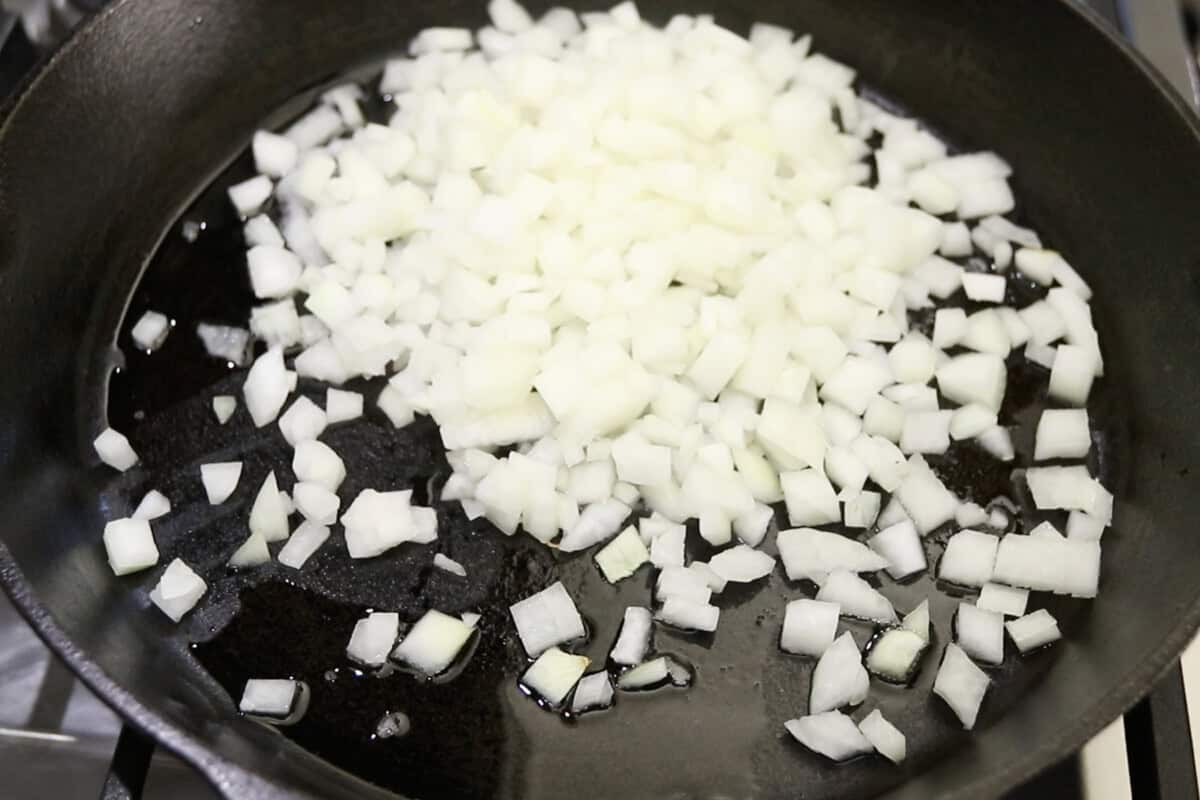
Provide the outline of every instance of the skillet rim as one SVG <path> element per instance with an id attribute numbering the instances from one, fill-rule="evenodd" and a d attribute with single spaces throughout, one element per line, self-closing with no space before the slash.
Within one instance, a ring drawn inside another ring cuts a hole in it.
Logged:
<path id="1" fill-rule="evenodd" d="M 65 663 L 78 678 L 126 723 L 197 770 L 217 791 L 227 797 L 260 799 L 298 797 L 301 793 L 263 776 L 204 743 L 137 699 L 133 693 L 109 676 L 92 658 L 71 639 L 38 597 L 5 543 L 0 539 L 0 585 L 20 614 L 56 657 Z M 1000 768 L 959 786 L 944 795 L 951 798 L 974 798 L 997 795 L 1020 784 L 1082 746 L 1097 733 L 1151 692 L 1200 629 L 1200 585 L 1186 612 L 1178 616 L 1169 634 L 1105 694 L 1080 714 L 1065 722 L 1054 737 L 1043 741 Z M 1142 77 L 1160 101 L 1167 104 L 1200 153 L 1200 116 L 1140 52 L 1117 32 L 1094 10 L 1074 0 L 1057 0 L 1092 34 L 1101 36 Z M 26 99 L 59 62 L 72 58 L 72 53 L 120 22 L 122 15 L 136 13 L 137 0 L 117 0 L 78 26 L 57 49 L 39 61 L 0 105 L 0 139 L 5 136 Z M 322 764 L 365 791 L 367 796 L 387 791 L 323 760 Z M 905 782 L 886 792 L 885 797 L 903 789 Z"/>

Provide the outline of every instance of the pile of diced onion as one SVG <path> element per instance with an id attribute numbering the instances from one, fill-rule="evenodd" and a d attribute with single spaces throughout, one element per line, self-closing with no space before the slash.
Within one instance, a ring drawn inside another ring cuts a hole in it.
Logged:
<path id="1" fill-rule="evenodd" d="M 1004 216 L 1014 208 L 1009 165 L 993 152 L 950 155 L 939 138 L 854 93 L 854 70 L 820 55 L 783 27 L 758 24 L 746 39 L 703 16 L 676 16 L 661 30 L 643 21 L 632 2 L 581 16 L 556 8 L 537 21 L 512 0 L 491 0 L 489 28 L 424 30 L 384 71 L 379 89 L 396 106 L 387 125 L 364 122 L 358 86 L 338 86 L 282 133 L 258 132 L 252 145 L 259 176 L 229 189 L 245 224 L 250 282 L 259 301 L 248 328 L 268 349 L 251 365 L 242 393 L 255 426 L 277 425 L 296 453 L 290 495 L 268 475 L 248 517 L 249 538 L 230 560 L 242 569 L 271 559 L 268 543 L 287 540 L 275 558 L 297 570 L 341 522 L 350 558 L 374 558 L 405 542 L 437 546 L 436 514 L 390 486 L 365 491 L 341 511 L 342 459 L 318 438 L 327 427 L 362 415 L 363 396 L 335 388 L 355 377 L 387 378 L 374 403 L 397 428 L 424 414 L 436 420 L 453 471 L 440 495 L 509 535 L 526 534 L 564 552 L 593 548 L 597 568 L 613 583 L 648 568 L 659 571 L 645 607 L 629 607 L 607 671 L 568 651 L 586 632 L 573 600 L 559 582 L 512 607 L 512 621 L 532 663 L 522 683 L 552 706 L 579 712 L 612 704 L 615 691 L 689 682 L 689 669 L 652 650 L 654 623 L 719 634 L 718 596 L 728 582 L 758 582 L 776 571 L 776 552 L 788 580 L 815 582 L 818 593 L 788 603 L 780 640 L 783 650 L 816 658 L 807 715 L 786 725 L 809 748 L 838 760 L 875 750 L 899 762 L 905 738 L 875 710 L 857 723 L 840 710 L 867 700 L 871 677 L 903 683 L 916 672 L 931 640 L 928 604 L 901 613 L 863 574 L 903 580 L 929 570 L 923 536 L 949 533 L 936 577 L 979 594 L 961 602 L 933 689 L 970 729 L 990 682 L 984 667 L 1004 661 L 1005 631 L 1022 654 L 1059 638 L 1056 621 L 1045 609 L 1026 613 L 1030 590 L 1090 598 L 1097 594 L 1101 535 L 1112 519 L 1112 497 L 1083 463 L 1093 442 L 1086 400 L 1103 367 L 1086 284 L 1064 258 Z M 1013 353 L 1044 369 L 1052 405 L 1037 423 L 1035 465 L 1017 472 L 1037 509 L 1069 511 L 1066 535 L 1047 523 L 1019 533 L 1008 497 L 984 507 L 955 497 L 925 460 L 969 439 L 1001 462 L 1016 458 L 1010 432 L 998 423 Z M 431 610 L 404 634 L 397 613 L 373 612 L 354 629 L 347 655 L 363 667 L 398 661 L 427 676 L 447 670 L 473 635 L 476 621 Z M 170 509 L 160 494 L 130 519 L 111 522 L 104 538 L 117 574 L 148 568 L 159 560 L 148 520 Z M 201 598 L 205 582 L 176 558 L 151 596 L 176 621 Z M 224 503 L 241 479 L 236 461 L 201 468 L 210 503 Z M 126 440 L 110 429 L 95 444 L 103 460 L 123 470 L 137 461 Z M 200 332 L 212 354 L 233 360 L 247 345 L 235 330 Z M 887 626 L 867 651 L 838 625 L 844 616 Z M 132 334 L 145 350 L 160 344 L 171 322 L 148 313 Z M 1006 304 L 1010 279 L 1045 286 L 1044 298 L 1020 308 Z M 686 522 L 718 551 L 708 562 L 685 563 Z M 246 707 L 289 709 L 293 695 L 264 683 Z M 326 409 L 294 393 L 297 377 L 329 383 Z M 910 325 L 910 313 L 934 308 L 931 339 Z M 235 397 L 213 400 L 221 424 L 236 411 Z M 434 565 L 462 577 L 464 567 L 439 552 Z M 791 527 L 770 536 L 780 503 Z"/>

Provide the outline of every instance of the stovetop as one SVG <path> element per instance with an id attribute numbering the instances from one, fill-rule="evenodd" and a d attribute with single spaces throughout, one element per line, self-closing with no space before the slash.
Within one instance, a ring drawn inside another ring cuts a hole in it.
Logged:
<path id="1" fill-rule="evenodd" d="M 1 795 L 12 800 L 62 799 L 97 796 L 112 766 L 114 749 L 123 728 L 118 717 L 90 693 L 51 655 L 6 600 L 0 598 L 0 775 Z M 1008 795 L 1009 800 L 1041 798 L 1101 800 L 1197 797 L 1200 732 L 1190 727 L 1189 700 L 1197 704 L 1197 728 L 1200 724 L 1200 643 L 1195 643 L 1152 695 L 1069 758 Z M 1138 45 L 1183 96 L 1195 104 L 1200 97 L 1196 47 L 1200 0 L 1083 0 Z M 0 97 L 6 96 L 42 53 L 88 13 L 102 6 L 106 0 L 0 0 Z M 212 800 L 218 796 L 193 770 L 160 749 L 151 758 L 143 797 L 147 800 Z"/>

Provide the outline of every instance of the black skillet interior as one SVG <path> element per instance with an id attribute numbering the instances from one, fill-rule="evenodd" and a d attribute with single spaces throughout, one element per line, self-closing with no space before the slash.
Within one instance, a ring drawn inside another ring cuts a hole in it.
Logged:
<path id="1" fill-rule="evenodd" d="M 179 644 L 128 581 L 113 581 L 97 541 L 103 519 L 138 489 L 135 473 L 96 503 L 102 473 L 85 471 L 114 363 L 114 335 L 139 274 L 178 215 L 240 149 L 264 115 L 307 86 L 397 49 L 413 31 L 432 24 L 482 24 L 482 3 L 169 1 L 123 3 L 74 38 L 11 109 L 0 135 L 0 359 L 10 372 L 0 391 L 4 415 L 0 507 L 5 508 L 6 584 L 58 649 L 110 702 L 202 768 L 232 797 L 284 788 L 330 798 L 380 794 L 250 722 L 233 720 L 228 699 Z M 917 734 L 935 744 L 905 772 L 915 775 L 890 797 L 981 796 L 996 793 L 1071 749 L 1140 694 L 1185 643 L 1197 617 L 1193 580 L 1200 555 L 1190 542 L 1188 503 L 1200 486 L 1189 470 L 1200 448 L 1188 411 L 1197 387 L 1200 232 L 1189 222 L 1200 179 L 1200 150 L 1194 125 L 1172 100 L 1075 11 L 1060 3 L 935 0 L 915 8 L 882 0 L 717 3 L 717 18 L 736 29 L 761 18 L 813 32 L 819 49 L 858 67 L 864 80 L 935 123 L 960 145 L 994 147 L 1014 163 L 1025 216 L 1079 265 L 1093 284 L 1108 357 L 1121 477 L 1118 525 L 1106 543 L 1104 591 L 1018 705 L 987 716 L 983 730 L 965 741 L 929 702 Z M 427 761 L 450 758 L 484 787 L 502 796 L 553 796 L 567 791 L 644 796 L 672 788 L 691 795 L 860 796 L 884 790 L 898 775 L 877 764 L 830 768 L 780 742 L 777 722 L 802 710 L 804 668 L 795 674 L 701 676 L 692 694 L 622 704 L 603 738 L 590 740 L 507 691 L 494 695 L 460 686 L 464 701 L 483 709 L 477 719 L 445 719 L 439 745 L 420 755 Z M 138 435 L 150 461 L 183 451 L 193 456 L 177 474 L 181 493 L 195 458 L 247 451 L 247 469 L 265 472 L 269 448 L 231 428 L 225 442 L 195 440 L 199 411 L 179 408 Z M 400 480 L 433 475 L 434 450 L 409 460 L 420 430 L 376 453 L 346 432 L 344 445 Z M 388 583 L 397 603 L 462 599 L 411 556 L 417 586 L 396 588 L 384 574 L 364 583 L 363 593 Z M 288 616 L 247 634 L 268 650 L 290 653 Z M 190 546 L 214 562 L 236 536 L 232 518 L 202 526 L 220 541 Z M 519 593 L 538 580 L 545 561 L 524 552 L 507 590 Z M 213 283 L 195 279 L 188 291 L 210 292 L 236 260 L 214 253 Z M 659 648 L 687 656 L 706 642 L 659 640 Z M 642 9 L 652 17 L 698 8 L 671 1 Z M 491 552 L 481 543 L 477 552 L 452 552 L 486 566 Z M 750 602 L 731 611 L 748 617 L 738 630 L 756 628 Z M 344 586 L 333 567 L 322 573 L 329 589 Z M 578 558 L 563 569 L 569 578 L 587 566 Z M 961 741 L 970 742 L 946 759 L 934 756 Z M 652 750 L 628 745 L 660 739 Z M 770 648 L 771 634 L 751 646 Z"/>

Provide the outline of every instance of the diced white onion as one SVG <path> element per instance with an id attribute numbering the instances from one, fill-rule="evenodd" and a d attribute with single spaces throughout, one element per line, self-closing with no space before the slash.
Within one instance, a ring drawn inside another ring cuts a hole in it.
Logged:
<path id="1" fill-rule="evenodd" d="M 888 560 L 887 570 L 893 579 L 900 580 L 922 571 L 926 569 L 927 564 L 922 543 L 920 537 L 911 521 L 906 520 L 884 529 L 866 542 L 870 548 Z"/>
<path id="2" fill-rule="evenodd" d="M 109 563 L 115 575 L 120 576 L 146 569 L 158 563 L 159 554 L 148 520 L 125 518 L 112 521 L 106 524 L 103 534 L 103 539 Z"/>
<path id="3" fill-rule="evenodd" d="M 894 763 L 898 764 L 906 758 L 906 737 L 886 719 L 882 715 L 880 711 L 876 708 L 859 723 L 859 728 L 864 736 L 878 752 Z"/>
<path id="4" fill-rule="evenodd" d="M 389 654 L 399 634 L 399 614 L 392 612 L 374 612 L 357 621 L 346 649 L 346 654 L 351 660 L 369 667 L 378 667 L 386 663 Z"/>
<path id="5" fill-rule="evenodd" d="M 895 623 L 897 619 L 894 609 L 886 597 L 853 573 L 839 570 L 829 574 L 816 597 L 817 600 L 838 604 L 842 614 L 882 623 Z"/>
<path id="6" fill-rule="evenodd" d="M 330 537 L 330 531 L 328 527 L 305 521 L 294 531 L 280 550 L 277 556 L 278 561 L 285 566 L 295 569 L 301 569 L 306 562 L 324 543 Z"/>
<path id="7" fill-rule="evenodd" d="M 823 583 L 830 573 L 839 570 L 854 572 L 871 572 L 886 568 L 889 563 L 886 557 L 875 552 L 862 543 L 838 534 L 809 528 L 801 528 L 780 531 L 776 541 L 788 578 L 792 580 L 810 580 L 817 583 Z"/>
<path id="8" fill-rule="evenodd" d="M 996 536 L 967 529 L 954 534 L 947 542 L 946 547 L 938 566 L 938 578 L 961 586 L 980 587 L 992 580 L 1000 540 Z"/>
<path id="9" fill-rule="evenodd" d="M 561 582 L 556 582 L 549 587 L 511 606 L 510 611 L 519 636 L 528 655 L 535 657 L 551 646 L 581 638 L 586 635 L 586 630 L 573 601 Z"/>
<path id="10" fill-rule="evenodd" d="M 111 428 L 107 428 L 93 442 L 94 448 L 102 462 L 122 472 L 126 471 L 138 462 L 138 457 L 132 448 L 127 438 L 122 434 Z"/>
<path id="11" fill-rule="evenodd" d="M 223 425 L 229 420 L 236 409 L 237 405 L 237 398 L 231 395 L 218 395 L 213 397 L 212 402 L 213 412 L 219 423 Z"/>
<path id="12" fill-rule="evenodd" d="M 131 337 L 136 345 L 144 351 L 151 352 L 159 348 L 165 340 L 171 328 L 171 322 L 165 315 L 159 312 L 147 310 L 139 319 L 131 330 Z"/>
<path id="13" fill-rule="evenodd" d="M 565 653 L 557 647 L 551 647 L 541 654 L 522 676 L 521 682 L 552 706 L 559 706 L 583 676 L 590 662 L 587 657 Z"/>
<path id="14" fill-rule="evenodd" d="M 933 692 L 944 700 L 956 714 L 965 729 L 969 730 L 973 728 L 977 719 L 978 712 L 991 680 L 957 645 L 951 643 L 946 645 L 945 653 L 934 683 Z"/>
<path id="15" fill-rule="evenodd" d="M 193 609 L 207 590 L 207 584 L 193 569 L 177 557 L 168 566 L 149 596 L 152 602 L 173 621 L 178 623 L 189 611 Z"/>
<path id="16" fill-rule="evenodd" d="M 968 603 L 960 603 L 955 618 L 955 630 L 956 640 L 965 653 L 976 661 L 988 664 L 1000 664 L 1003 660 L 1003 644 L 1004 624 L 1003 615 L 994 611 L 989 611 Z"/>
<path id="17" fill-rule="evenodd" d="M 850 717 L 838 711 L 830 711 L 790 720 L 784 723 L 786 729 L 795 739 L 809 749 L 835 761 L 844 761 L 870 752 L 874 749 L 871 743 L 858 728 Z"/>
<path id="18" fill-rule="evenodd" d="M 821 656 L 834 641 L 839 620 L 840 608 L 836 603 L 832 603 L 802 598 L 788 603 L 785 610 L 785 616 L 780 639 L 780 646 L 784 651 L 801 655 Z"/>
<path id="19" fill-rule="evenodd" d="M 163 516 L 171 512 L 171 505 L 168 499 L 161 493 L 156 490 L 150 490 L 143 497 L 131 516 L 132 519 L 149 521 Z"/>
<path id="20" fill-rule="evenodd" d="M 408 632 L 392 652 L 391 657 L 430 676 L 438 675 L 450 667 L 475 629 L 460 619 L 430 608 Z"/>
<path id="21" fill-rule="evenodd" d="M 866 666 L 868 671 L 891 681 L 899 683 L 907 682 L 915 672 L 921 656 L 928 647 L 928 641 L 917 632 L 901 627 L 886 630 L 871 644 L 866 656 Z"/>
<path id="22" fill-rule="evenodd" d="M 1006 627 L 1010 636 L 1021 653 L 1026 653 L 1058 640 L 1062 637 L 1056 620 L 1046 609 L 1040 609 L 1018 619 L 1007 622 Z"/>
<path id="23" fill-rule="evenodd" d="M 208 502 L 213 505 L 218 505 L 225 502 L 235 491 L 240 480 L 242 469 L 242 462 L 219 462 L 201 465 L 200 469 L 202 482 L 207 496 Z"/>

